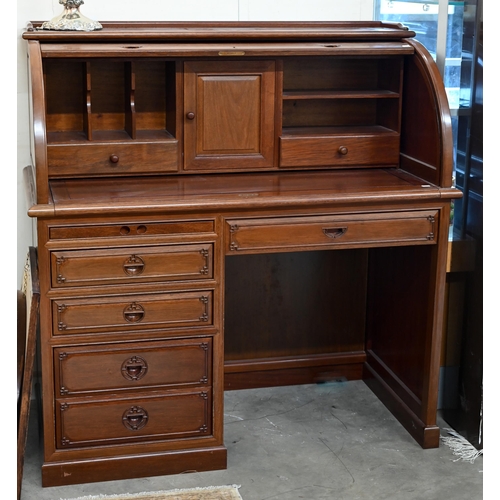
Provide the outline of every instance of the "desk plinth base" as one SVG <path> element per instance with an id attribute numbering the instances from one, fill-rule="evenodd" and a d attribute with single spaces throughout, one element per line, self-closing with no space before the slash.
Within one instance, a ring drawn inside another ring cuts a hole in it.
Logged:
<path id="1" fill-rule="evenodd" d="M 115 480 L 127 479 L 194 472 L 200 472 L 227 469 L 227 451 L 224 446 L 201 449 L 188 450 L 164 453 L 156 453 L 131 456 L 123 456 L 63 462 L 45 463 L 42 467 L 42 486 L 47 487 Z"/>
<path id="2" fill-rule="evenodd" d="M 436 425 L 426 425 L 409 407 L 370 365 L 367 362 L 364 366 L 363 379 L 365 383 L 372 391 L 397 419 L 422 448 L 427 449 L 439 447 L 440 435 L 440 428 Z"/>

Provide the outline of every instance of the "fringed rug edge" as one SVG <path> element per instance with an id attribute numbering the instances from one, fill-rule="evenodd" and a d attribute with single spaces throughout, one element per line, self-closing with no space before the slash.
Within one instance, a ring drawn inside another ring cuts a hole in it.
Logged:
<path id="1" fill-rule="evenodd" d="M 179 493 L 183 494 L 222 489 L 235 489 L 238 497 L 242 500 L 241 496 L 239 492 L 241 485 L 232 484 L 234 485 L 209 486 L 205 487 L 186 488 L 169 490 L 164 490 L 148 492 L 149 491 L 134 493 L 113 494 L 109 495 L 105 494 L 97 495 L 90 495 L 66 500 L 104 500 L 109 499 L 111 500 L 123 498 L 124 499 L 130 498 L 131 499 L 136 498 L 140 500 L 140 496 L 148 495 L 152 497 L 175 493 Z M 65 500 L 65 499 L 60 498 L 60 500 Z"/>

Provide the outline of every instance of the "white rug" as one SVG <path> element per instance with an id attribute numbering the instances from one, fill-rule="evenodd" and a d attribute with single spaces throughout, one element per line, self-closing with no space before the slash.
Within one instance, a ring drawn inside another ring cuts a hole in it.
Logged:
<path id="1" fill-rule="evenodd" d="M 167 491 L 147 492 L 133 494 L 97 495 L 86 496 L 67 500 L 159 500 L 242 500 L 238 490 L 240 486 L 232 485 L 218 486 L 201 488 L 183 489 L 179 489 Z"/>

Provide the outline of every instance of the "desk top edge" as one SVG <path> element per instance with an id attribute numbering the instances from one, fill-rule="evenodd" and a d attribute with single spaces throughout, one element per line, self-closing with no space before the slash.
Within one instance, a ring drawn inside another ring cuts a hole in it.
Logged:
<path id="1" fill-rule="evenodd" d="M 386 23 L 379 21 L 364 21 L 344 22 L 340 21 L 324 22 L 317 21 L 295 22 L 275 22 L 271 21 L 259 22 L 244 21 L 228 22 L 146 22 L 139 21 L 131 22 L 102 22 L 103 29 L 89 32 L 79 31 L 58 31 L 41 29 L 43 21 L 31 21 L 22 36 L 26 40 L 82 42 L 110 41 L 124 39 L 173 41 L 178 40 L 246 40 L 250 39 L 275 40 L 311 39 L 332 40 L 362 39 L 369 40 L 390 40 L 415 37 L 415 33 L 398 23 Z"/>

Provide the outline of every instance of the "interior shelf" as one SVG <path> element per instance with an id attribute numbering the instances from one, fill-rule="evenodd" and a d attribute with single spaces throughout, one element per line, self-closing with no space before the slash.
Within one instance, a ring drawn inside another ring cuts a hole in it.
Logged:
<path id="1" fill-rule="evenodd" d="M 355 91 L 349 90 L 341 91 L 343 90 L 305 90 L 303 91 L 287 91 L 283 92 L 283 100 L 315 99 L 349 99 L 372 98 L 378 99 L 383 98 L 392 98 L 396 99 L 399 98 L 399 93 L 387 90 L 359 90 Z"/>
<path id="2" fill-rule="evenodd" d="M 281 136 L 297 137 L 302 136 L 308 137 L 315 136 L 343 136 L 350 135 L 354 137 L 362 135 L 382 135 L 399 136 L 399 132 L 390 129 L 379 125 L 372 126 L 340 126 L 336 127 L 332 126 L 291 127 L 283 127 Z"/>
<path id="3" fill-rule="evenodd" d="M 173 135 L 166 130 L 138 130 L 134 139 L 124 130 L 103 130 L 101 131 L 95 131 L 92 135 L 92 141 L 89 141 L 87 135 L 82 131 L 74 131 L 48 132 L 47 137 L 48 144 L 54 146 L 67 144 L 76 145 L 88 144 L 90 142 L 95 143 L 124 142 L 128 143 L 141 142 L 166 142 L 177 141 Z"/>

